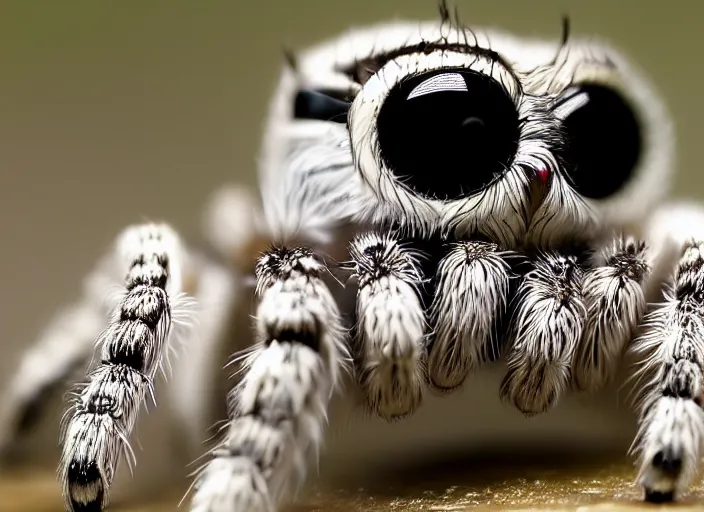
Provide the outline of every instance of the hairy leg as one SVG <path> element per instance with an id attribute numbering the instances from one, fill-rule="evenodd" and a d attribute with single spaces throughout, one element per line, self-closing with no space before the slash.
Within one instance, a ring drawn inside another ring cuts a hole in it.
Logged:
<path id="1" fill-rule="evenodd" d="M 614 378 L 627 346 L 634 337 L 646 311 L 646 301 L 643 285 L 650 271 L 647 259 L 646 244 L 633 238 L 618 237 L 598 253 L 584 275 L 583 294 L 587 317 L 582 338 L 579 342 L 572 361 L 573 381 L 577 388 L 588 391 L 596 391 L 608 383 Z"/>
<path id="2" fill-rule="evenodd" d="M 645 319 L 642 334 L 633 342 L 632 351 L 641 369 L 635 374 L 640 413 L 640 428 L 632 449 L 638 456 L 639 473 L 638 480 L 643 487 L 647 501 L 670 501 L 686 490 L 698 473 L 704 440 L 704 412 L 701 407 L 704 357 L 704 213 L 701 207 L 682 204 L 665 205 L 654 215 L 647 227 L 647 234 L 653 248 L 651 263 L 654 275 L 646 286 L 649 295 L 661 301 L 652 305 Z M 665 283 L 664 296 L 657 297 L 655 293 Z"/>
<path id="3" fill-rule="evenodd" d="M 350 246 L 353 271 L 359 282 L 356 307 L 357 319 L 355 351 L 355 360 L 361 387 L 366 396 L 368 405 L 373 412 L 387 420 L 397 419 L 414 412 L 421 403 L 424 385 L 426 347 L 425 342 L 426 321 L 419 295 L 422 278 L 418 261 L 412 250 L 401 245 L 392 236 L 370 233 L 355 237 Z"/>
<path id="4" fill-rule="evenodd" d="M 496 323 L 506 311 L 510 286 L 510 267 L 506 260 L 510 253 L 500 252 L 495 244 L 480 242 L 461 242 L 454 245 L 438 266 L 434 300 L 432 306 L 432 320 L 434 328 L 434 336 L 428 360 L 429 381 L 435 388 L 449 392 L 461 385 L 471 371 L 483 363 L 497 359 L 499 352 L 498 342 L 495 331 Z"/>
<path id="5" fill-rule="evenodd" d="M 180 294 L 182 265 L 185 253 L 177 236 L 168 226 L 149 224 L 127 229 L 118 240 L 116 250 L 124 265 L 126 290 L 117 303 L 108 327 L 99 335 L 100 359 L 88 375 L 88 382 L 77 392 L 74 407 L 67 412 L 59 474 L 67 509 L 74 512 L 104 509 L 109 502 L 109 491 L 116 467 L 123 453 L 132 461 L 128 440 L 145 397 L 152 394 L 152 384 L 156 373 L 166 359 L 173 320 L 186 320 L 179 308 L 188 304 Z"/>
<path id="6" fill-rule="evenodd" d="M 516 298 L 517 305 L 511 328 L 512 342 L 507 355 L 508 371 L 501 384 L 500 395 L 526 415 L 531 415 L 544 412 L 553 406 L 568 387 L 571 376 L 571 362 L 576 345 L 584 330 L 586 311 L 582 293 L 583 274 L 574 257 L 548 253 L 538 257 L 534 262 L 534 268 L 527 273 L 519 288 Z"/>
<path id="7" fill-rule="evenodd" d="M 260 258 L 256 271 L 259 302 L 256 317 L 257 345 L 243 355 L 243 377 L 231 394 L 231 421 L 224 441 L 214 450 L 212 458 L 197 477 L 190 510 L 201 512 L 273 511 L 303 480 L 308 455 L 317 453 L 322 437 L 329 399 L 338 382 L 340 369 L 349 360 L 338 308 L 323 279 L 326 268 L 308 249 L 272 249 Z"/>
<path id="8" fill-rule="evenodd" d="M 634 349 L 648 355 L 643 368 L 652 376 L 647 382 L 641 410 L 641 427 L 636 445 L 639 453 L 641 466 L 639 480 L 645 489 L 646 499 L 654 501 L 672 500 L 675 493 L 684 491 L 698 471 L 704 432 L 704 413 L 701 408 L 704 352 L 704 243 L 692 241 L 686 245 L 675 275 L 673 289 L 667 293 L 664 303 L 653 310 L 645 319 L 646 332 L 634 343 Z"/>

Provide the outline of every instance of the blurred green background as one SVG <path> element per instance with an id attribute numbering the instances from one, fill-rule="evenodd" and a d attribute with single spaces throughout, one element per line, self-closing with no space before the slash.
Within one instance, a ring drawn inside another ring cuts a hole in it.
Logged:
<path id="1" fill-rule="evenodd" d="M 397 18 L 432 19 L 437 15 L 436 0 L 229 0 L 18 1 L 0 0 L 0 365 L 0 386 L 7 381 L 21 350 L 33 342 L 43 325 L 63 302 L 76 297 L 82 276 L 124 225 L 148 219 L 169 221 L 191 241 L 200 238 L 201 210 L 211 192 L 227 181 L 255 182 L 256 159 L 267 102 L 275 84 L 285 47 L 299 49 L 357 25 Z M 639 63 L 654 80 L 674 114 L 679 136 L 679 170 L 675 193 L 692 198 L 702 198 L 704 180 L 700 171 L 703 68 L 701 64 L 704 6 L 691 0 L 649 1 L 455 0 L 464 21 L 471 26 L 495 26 L 527 36 L 560 37 L 562 14 L 570 15 L 573 33 L 602 35 Z"/>

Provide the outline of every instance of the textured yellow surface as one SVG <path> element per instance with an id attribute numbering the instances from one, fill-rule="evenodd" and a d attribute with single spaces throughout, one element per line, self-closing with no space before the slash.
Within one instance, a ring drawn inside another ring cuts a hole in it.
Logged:
<path id="1" fill-rule="evenodd" d="M 449 467 L 439 470 L 428 470 L 404 477 L 404 483 L 397 483 L 393 478 L 376 478 L 376 483 L 353 491 L 312 491 L 296 505 L 289 508 L 289 512 L 368 512 L 405 511 L 452 512 L 469 510 L 488 511 L 567 510 L 585 512 L 597 511 L 678 510 L 704 510 L 704 487 L 698 485 L 679 504 L 667 506 L 644 505 L 640 501 L 640 491 L 633 485 L 634 471 L 628 462 L 555 467 L 527 467 L 522 464 L 518 467 L 487 467 L 483 470 L 476 465 L 464 469 Z M 32 474 L 27 472 L 0 478 L 0 512 L 62 512 L 58 488 L 52 474 Z M 187 504 L 177 507 L 183 493 L 176 492 L 162 500 L 129 507 L 116 505 L 110 509 L 115 512 L 163 512 L 187 509 Z"/>

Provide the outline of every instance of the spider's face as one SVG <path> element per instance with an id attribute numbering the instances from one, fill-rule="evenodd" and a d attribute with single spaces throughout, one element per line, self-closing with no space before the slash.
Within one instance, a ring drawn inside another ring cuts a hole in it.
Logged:
<path id="1" fill-rule="evenodd" d="M 671 129 L 665 110 L 638 72 L 609 47 L 590 41 L 572 40 L 559 45 L 519 39 L 497 32 L 480 32 L 454 26 L 447 20 L 441 23 L 386 25 L 352 33 L 306 54 L 296 63 L 287 97 L 291 126 L 309 135 L 319 129 L 319 145 L 333 144 L 330 134 L 344 134 L 355 179 L 343 184 L 355 199 L 355 215 L 363 220 L 401 225 L 421 234 L 439 231 L 460 236 L 478 234 L 513 247 L 525 243 L 549 246 L 576 237 L 592 237 L 605 229 L 629 227 L 643 219 L 667 189 L 671 164 Z"/>

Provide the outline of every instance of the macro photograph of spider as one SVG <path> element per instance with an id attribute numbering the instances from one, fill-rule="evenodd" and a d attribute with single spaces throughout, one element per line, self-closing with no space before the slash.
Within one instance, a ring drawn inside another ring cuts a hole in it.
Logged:
<path id="1" fill-rule="evenodd" d="M 2 7 L 8 52 L 2 181 L 5 241 L 0 413 L 0 511 L 189 510 L 195 512 L 546 510 L 648 510 L 655 505 L 688 509 L 704 507 L 700 468 L 704 445 L 704 198 L 697 127 L 704 113 L 698 89 L 698 7 L 624 2 L 384 2 L 224 2 Z"/>

